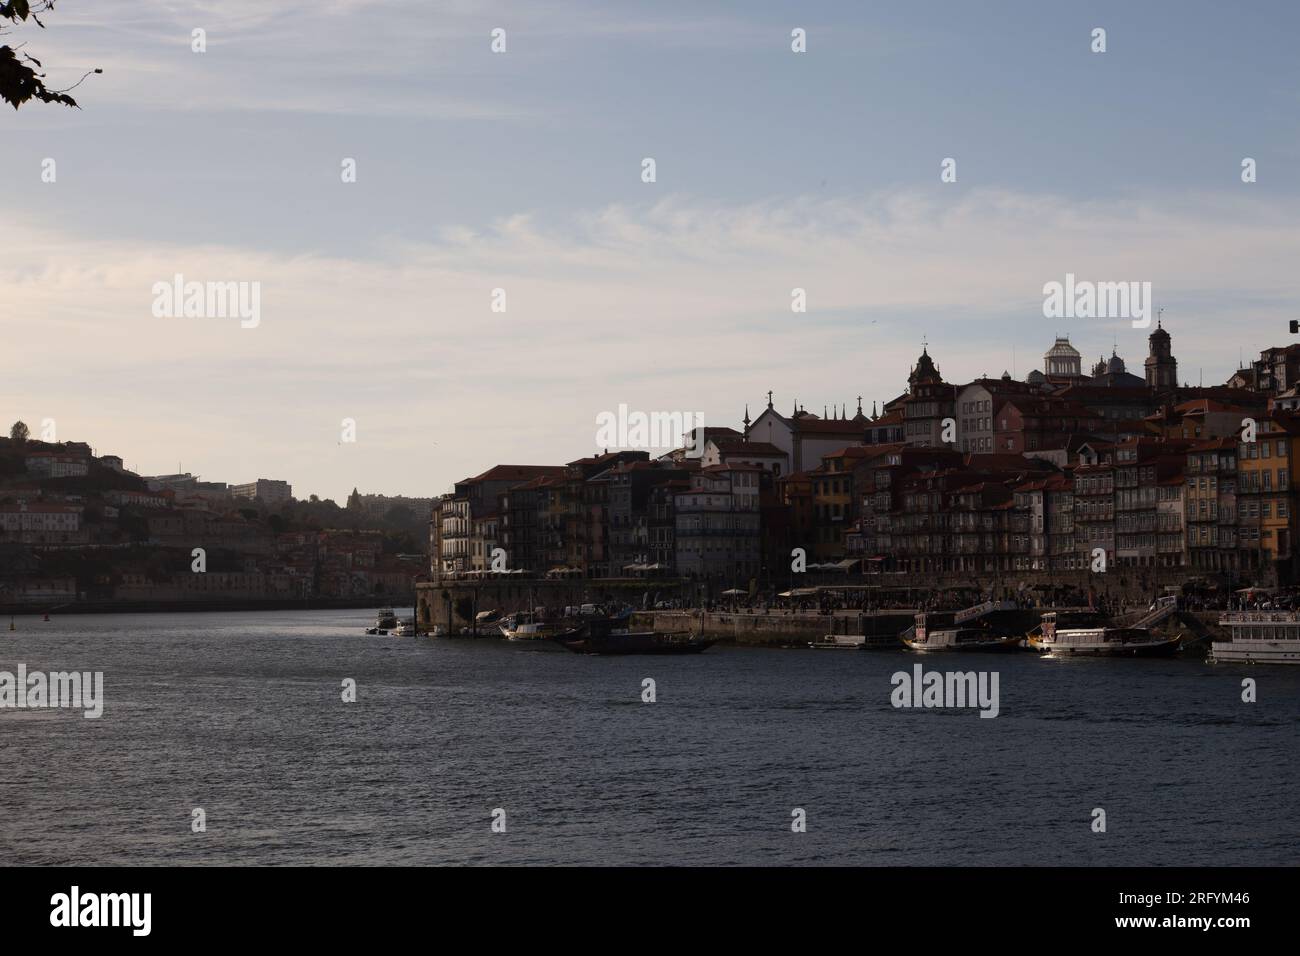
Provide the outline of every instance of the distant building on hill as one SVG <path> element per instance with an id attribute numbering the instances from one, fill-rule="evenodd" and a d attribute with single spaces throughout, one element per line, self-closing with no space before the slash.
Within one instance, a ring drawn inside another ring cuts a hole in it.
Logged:
<path id="1" fill-rule="evenodd" d="M 290 484 L 284 481 L 267 479 L 258 479 L 254 482 L 232 485 L 229 492 L 235 499 L 252 500 L 265 505 L 273 505 L 285 503 L 292 500 L 292 489 Z"/>

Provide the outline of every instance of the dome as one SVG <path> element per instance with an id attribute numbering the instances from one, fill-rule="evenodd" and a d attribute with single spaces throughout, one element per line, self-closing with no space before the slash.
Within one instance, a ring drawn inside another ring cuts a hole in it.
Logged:
<path id="1" fill-rule="evenodd" d="M 1027 382 L 1030 384 L 1042 384 L 1045 380 L 1045 374 L 1039 370 L 1035 369 L 1030 371 L 1027 377 Z"/>
<path id="2" fill-rule="evenodd" d="M 1106 364 L 1106 371 L 1111 374 L 1120 374 L 1126 372 L 1125 362 L 1113 351 L 1112 356 Z"/>
<path id="3" fill-rule="evenodd" d="M 1082 357 L 1076 348 L 1071 345 L 1068 337 L 1057 337 L 1053 346 L 1045 354 L 1044 358 L 1054 358 L 1065 357 L 1078 359 Z"/>

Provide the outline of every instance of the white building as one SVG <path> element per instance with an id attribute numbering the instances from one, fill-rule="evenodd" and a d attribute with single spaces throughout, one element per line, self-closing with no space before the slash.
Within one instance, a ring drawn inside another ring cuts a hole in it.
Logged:
<path id="1" fill-rule="evenodd" d="M 230 494 L 237 499 L 255 500 L 261 503 L 271 505 L 284 503 L 292 500 L 292 491 L 291 486 L 288 482 L 266 479 L 258 479 L 252 482 L 230 486 Z"/>
<path id="2" fill-rule="evenodd" d="M 49 452 L 34 452 L 26 457 L 25 466 L 28 471 L 51 478 L 80 477 L 88 474 L 88 461 L 85 457 Z"/>
<path id="3" fill-rule="evenodd" d="M 58 544 L 83 543 L 88 535 L 81 531 L 82 507 L 74 505 L 22 501 L 0 507 L 0 529 L 6 539 L 26 544 Z"/>
<path id="4" fill-rule="evenodd" d="M 786 456 L 787 474 L 818 468 L 824 456 L 840 450 L 847 446 L 864 444 L 870 420 L 862 413 L 860 405 L 856 416 L 849 418 L 845 416 L 821 418 L 797 406 L 788 418 L 775 411 L 769 391 L 768 405 L 752 424 L 746 422 L 745 437 L 749 442 L 764 443 L 774 447 Z"/>

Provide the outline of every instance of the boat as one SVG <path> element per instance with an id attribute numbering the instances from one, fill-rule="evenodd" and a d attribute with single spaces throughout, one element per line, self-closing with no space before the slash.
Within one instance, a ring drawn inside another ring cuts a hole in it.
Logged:
<path id="1" fill-rule="evenodd" d="M 416 625 L 414 620 L 401 622 L 391 633 L 395 636 L 416 636 L 417 632 Z"/>
<path id="2" fill-rule="evenodd" d="M 370 627 L 365 629 L 365 633 L 368 635 L 378 635 L 385 636 L 388 634 L 388 630 L 377 627 Z"/>
<path id="3" fill-rule="evenodd" d="M 842 649 L 853 650 L 861 648 L 867 640 L 865 635 L 846 635 L 826 634 L 820 640 L 808 642 L 808 647 L 816 649 Z"/>
<path id="4" fill-rule="evenodd" d="M 1229 630 L 1230 641 L 1212 641 L 1210 656 L 1215 663 L 1253 663 L 1300 664 L 1300 612 L 1268 610 L 1264 611 L 1225 611 L 1220 618 L 1220 626 Z"/>
<path id="5" fill-rule="evenodd" d="M 496 624 L 503 636 L 512 641 L 545 640 L 571 629 L 562 622 L 547 619 L 534 612 L 521 612 L 508 616 Z"/>
<path id="6" fill-rule="evenodd" d="M 1041 652 L 1056 655 L 1115 656 L 1159 656 L 1172 655 L 1178 651 L 1182 636 L 1165 637 L 1154 634 L 1149 628 L 1136 626 L 1116 626 L 1107 624 L 1097 615 L 1087 615 L 1067 626 L 1058 626 L 1057 612 L 1047 612 L 1042 615 L 1041 627 L 1028 635 L 1027 641 L 1030 647 Z"/>
<path id="7" fill-rule="evenodd" d="M 391 607 L 382 607 L 377 612 L 375 626 L 377 629 L 390 630 L 397 627 L 399 623 L 396 615 Z"/>
<path id="8" fill-rule="evenodd" d="M 574 653 L 605 655 L 657 655 L 701 653 L 715 643 L 714 639 L 706 638 L 687 632 L 668 633 L 649 630 L 636 630 L 623 626 L 624 619 L 588 620 L 566 631 L 553 635 L 551 639 Z"/>
<path id="9" fill-rule="evenodd" d="M 923 653 L 938 652 L 1009 652 L 1018 650 L 1021 644 L 1021 637 L 1016 634 L 1005 634 L 987 626 L 959 626 L 932 628 L 928 625 L 926 612 L 915 615 L 914 625 L 900 636 L 901 642 L 911 650 Z"/>

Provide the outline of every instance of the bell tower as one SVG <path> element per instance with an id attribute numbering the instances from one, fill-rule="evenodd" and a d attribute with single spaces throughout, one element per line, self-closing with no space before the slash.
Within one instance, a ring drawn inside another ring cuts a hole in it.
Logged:
<path id="1" fill-rule="evenodd" d="M 1157 391 L 1171 390 L 1177 388 L 1177 362 L 1171 352 L 1171 336 L 1162 327 L 1162 322 L 1158 320 L 1157 328 L 1149 337 L 1149 354 L 1145 361 L 1145 375 L 1147 387 Z"/>

